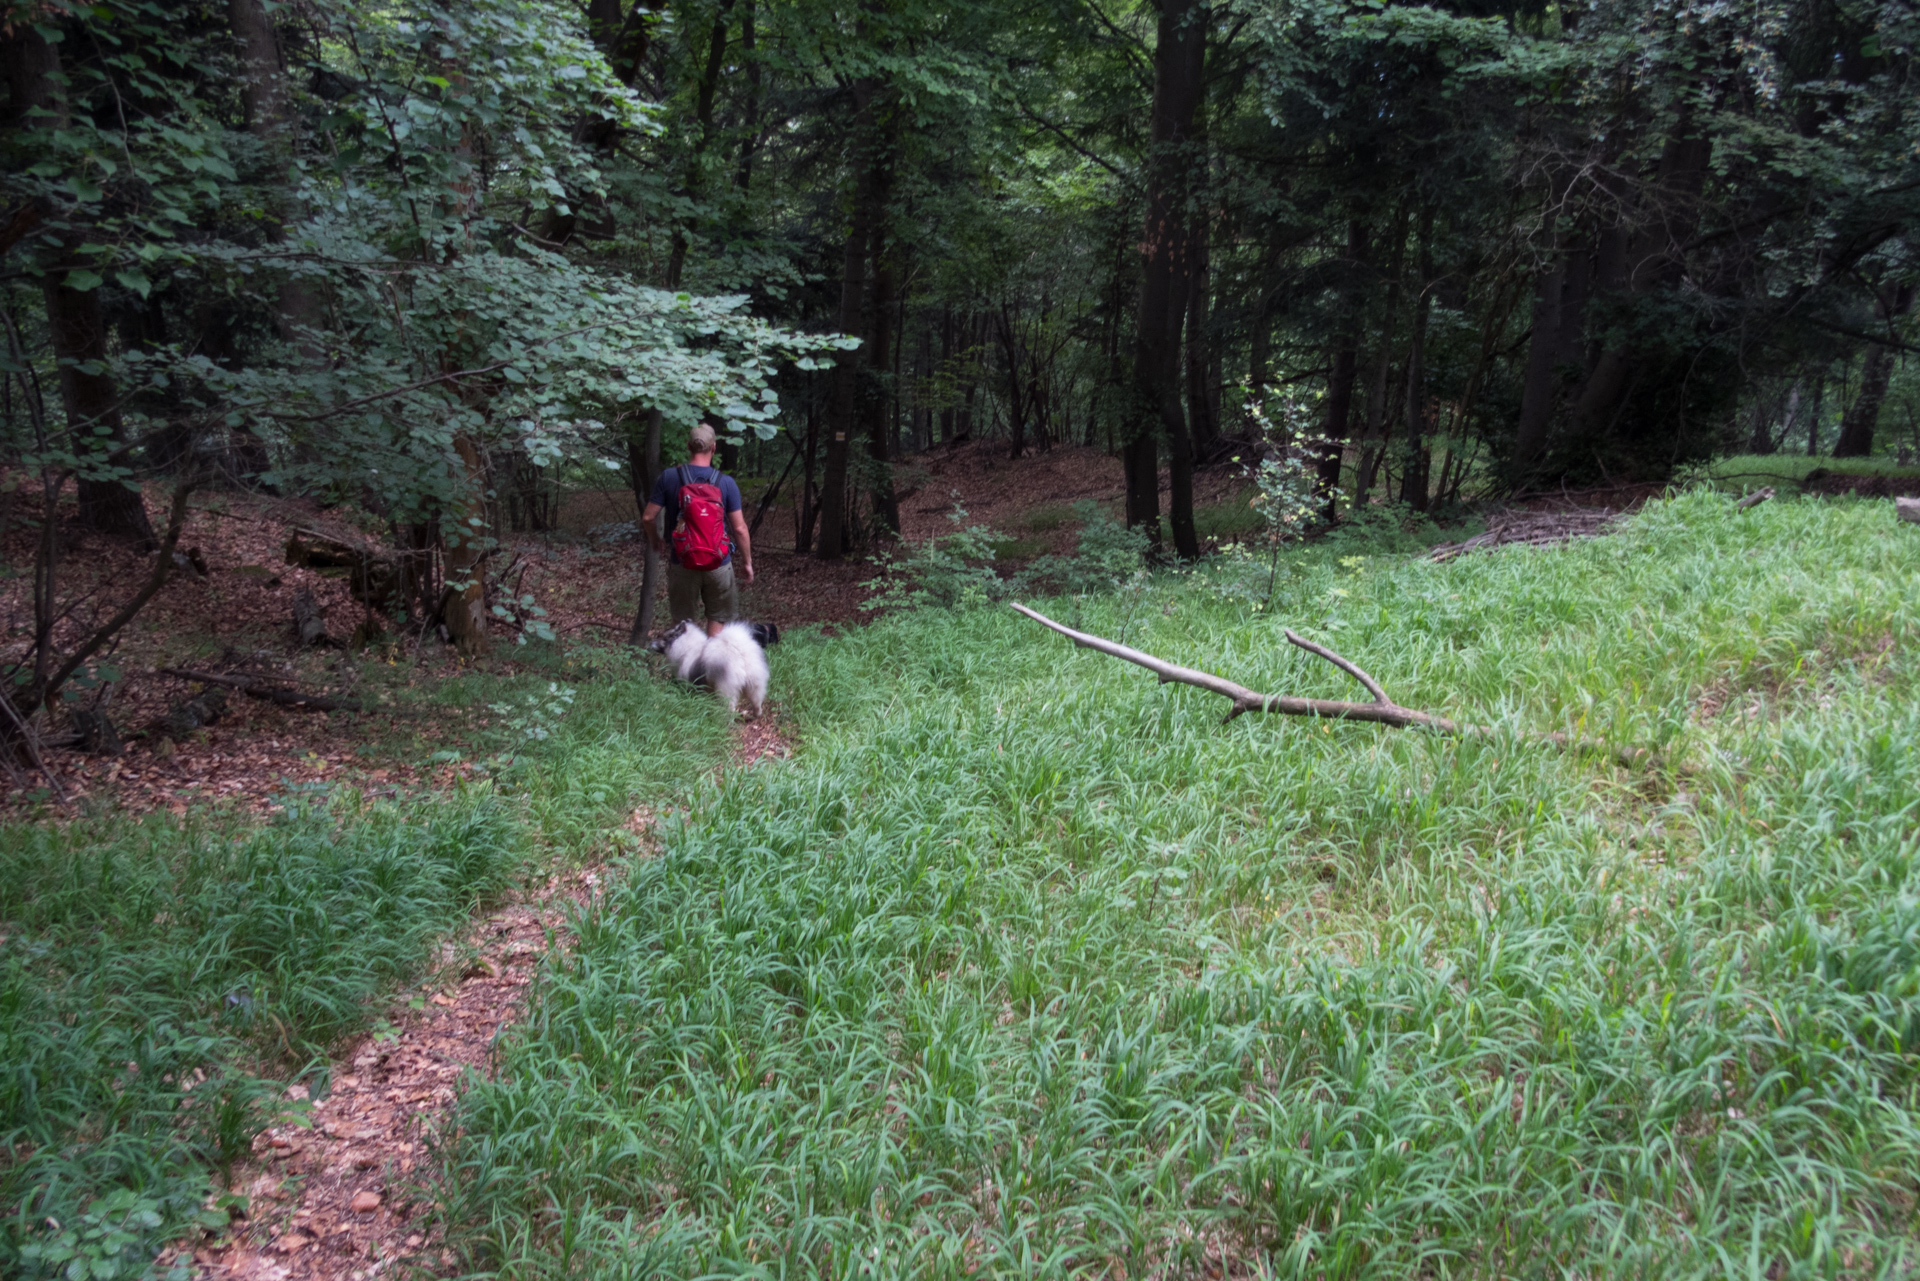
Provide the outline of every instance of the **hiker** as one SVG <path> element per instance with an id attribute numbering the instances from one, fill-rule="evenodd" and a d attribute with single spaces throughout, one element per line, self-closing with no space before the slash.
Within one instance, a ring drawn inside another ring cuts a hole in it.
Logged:
<path id="1" fill-rule="evenodd" d="M 665 470 L 657 479 L 641 518 L 646 536 L 655 551 L 668 554 L 668 589 L 672 623 L 696 620 L 696 613 L 704 606 L 706 633 L 717 637 L 725 624 L 738 618 L 738 591 L 733 560 L 733 550 L 738 549 L 741 576 L 748 585 L 754 578 L 749 532 L 737 483 L 711 464 L 717 441 L 715 429 L 703 420 L 688 433 L 689 463 Z M 664 511 L 666 538 L 655 519 Z"/>

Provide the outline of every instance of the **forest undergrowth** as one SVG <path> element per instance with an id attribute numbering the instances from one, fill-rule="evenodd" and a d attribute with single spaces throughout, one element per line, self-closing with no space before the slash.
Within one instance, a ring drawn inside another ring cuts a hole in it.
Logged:
<path id="1" fill-rule="evenodd" d="M 1285 625 L 1341 650 L 1404 704 L 1512 729 L 1512 737 L 1462 741 L 1358 725 L 1247 716 L 1222 726 L 1223 702 L 1072 647 L 1001 606 L 907 612 L 830 640 L 801 634 L 778 652 L 774 683 L 801 734 L 795 758 L 710 777 L 578 922 L 577 948 L 553 962 L 489 1081 L 470 1083 L 437 1193 L 451 1238 L 474 1273 L 517 1277 L 1277 1275 L 1306 1277 L 1899 1275 L 1911 1269 L 1920 1003 L 1915 535 L 1881 502 L 1778 501 L 1745 511 L 1705 490 L 1648 506 L 1613 535 L 1557 549 L 1514 548 L 1438 563 L 1335 544 L 1283 558 L 1269 609 L 1263 572 L 1229 566 L 1048 606 L 1063 621 L 1271 691 L 1348 698 L 1340 673 L 1283 643 Z M 1673 771 L 1631 773 L 1527 741 L 1545 729 L 1656 748 Z"/>
<path id="2" fill-rule="evenodd" d="M 247 1157 L 262 1126 L 306 1113 L 285 1087 L 298 1082 L 314 1100 L 327 1094 L 331 1052 L 379 1027 L 413 981 L 433 985 L 442 942 L 480 907 L 566 863 L 602 858 L 623 838 L 632 797 L 664 795 L 725 758 L 734 741 L 726 724 L 626 656 L 610 652 L 570 670 L 596 692 L 575 704 L 547 671 L 505 678 L 477 670 L 438 684 L 429 697 L 452 707 L 492 708 L 495 728 L 470 764 L 478 776 L 446 791 L 370 801 L 351 785 L 287 784 L 270 822 L 234 807 L 189 810 L 189 817 L 104 815 L 74 821 L 0 824 L 0 1275 L 78 1280 L 188 1274 L 187 1262 L 167 1247 L 248 1213 L 247 1197 L 228 1193 L 224 1174 Z"/>

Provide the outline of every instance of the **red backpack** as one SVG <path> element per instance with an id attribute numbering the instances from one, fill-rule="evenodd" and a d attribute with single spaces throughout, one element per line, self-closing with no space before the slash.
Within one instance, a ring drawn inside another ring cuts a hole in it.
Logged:
<path id="1" fill-rule="evenodd" d="M 710 482 L 688 482 L 685 466 L 679 469 L 681 483 L 678 493 L 681 523 L 672 535 L 672 545 L 679 563 L 686 568 L 698 571 L 708 571 L 719 567 L 728 558 L 730 547 L 724 528 L 724 499 L 719 484 Z"/>

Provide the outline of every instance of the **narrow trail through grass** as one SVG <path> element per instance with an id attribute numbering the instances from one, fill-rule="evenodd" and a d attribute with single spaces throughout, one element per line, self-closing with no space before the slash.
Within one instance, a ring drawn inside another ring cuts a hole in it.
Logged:
<path id="1" fill-rule="evenodd" d="M 415 1001 L 461 983 L 477 954 L 444 941 L 463 937 L 476 911 L 598 859 L 624 839 L 634 798 L 675 796 L 731 757 L 736 741 L 721 710 L 657 679 L 644 661 L 606 650 L 587 667 L 555 655 L 552 671 L 506 677 L 474 672 L 433 691 L 440 702 L 491 709 L 500 725 L 481 779 L 446 795 L 372 803 L 307 787 L 289 790 L 283 814 L 267 824 L 216 811 L 186 821 L 101 817 L 62 825 L 0 824 L 0 1274 L 30 1278 L 184 1277 L 230 1260 L 223 1239 L 275 1274 L 344 1276 L 394 1257 L 354 1255 L 368 1234 L 344 1230 L 324 1240 L 317 1212 L 295 1222 L 308 1192 L 338 1224 L 357 1190 L 404 1182 L 410 1171 L 355 1162 L 373 1152 L 371 1101 L 382 1126 L 446 1101 L 458 1070 L 486 1054 L 447 1053 L 427 1098 L 391 1098 L 392 1083 L 329 1101 L 333 1085 L 361 1073 L 360 1050 L 407 1019 L 404 990 L 416 983 Z M 314 1160 L 291 1172 L 268 1154 L 296 1128 L 315 1146 Z M 595 697 L 564 708 L 558 680 L 591 682 Z M 410 1231 L 382 1219 L 375 1237 L 402 1245 Z M 350 1126 L 328 1131 L 329 1112 L 353 1114 Z"/>
<path id="2" fill-rule="evenodd" d="M 1334 645 L 1412 704 L 1516 731 L 1472 742 L 1340 723 L 1220 721 L 1217 701 L 1084 654 L 1001 608 L 911 615 L 837 638 L 783 644 L 774 675 L 802 730 L 798 756 L 707 781 L 662 830 L 659 856 L 630 861 L 533 992 L 528 1019 L 501 1039 L 497 1074 L 464 1094 L 438 1195 L 464 1268 L 511 1277 L 1283 1275 L 1304 1277 L 1905 1275 L 1913 1259 L 1920 986 L 1920 712 L 1914 699 L 1920 548 L 1885 503 L 1781 501 L 1740 513 L 1724 495 L 1697 493 L 1649 506 L 1613 536 L 1561 549 L 1507 549 L 1441 565 L 1338 546 L 1288 559 L 1271 612 L 1220 570 L 1162 583 L 1143 597 L 1055 602 L 1055 617 L 1256 687 L 1339 698 L 1345 677 L 1283 644 L 1283 624 Z M 1519 731 L 1555 730 L 1651 746 L 1692 767 L 1683 783 L 1529 747 Z"/>

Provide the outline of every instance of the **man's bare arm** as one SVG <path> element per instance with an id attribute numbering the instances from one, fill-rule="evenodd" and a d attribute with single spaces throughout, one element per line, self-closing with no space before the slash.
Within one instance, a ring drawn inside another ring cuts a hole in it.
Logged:
<path id="1" fill-rule="evenodd" d="M 666 547 L 665 540 L 660 533 L 658 518 L 662 510 L 661 504 L 649 503 L 643 510 L 641 516 L 642 527 L 648 544 L 657 553 L 663 553 Z"/>
<path id="2" fill-rule="evenodd" d="M 728 522 L 734 544 L 740 558 L 744 582 L 750 584 L 754 581 L 754 577 L 749 528 L 742 511 L 728 512 Z"/>

